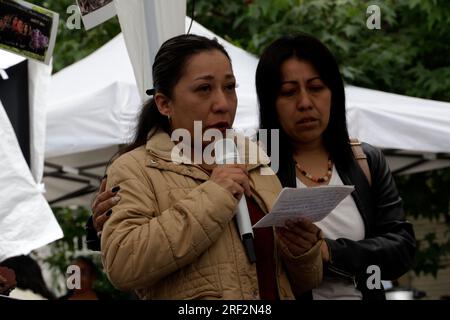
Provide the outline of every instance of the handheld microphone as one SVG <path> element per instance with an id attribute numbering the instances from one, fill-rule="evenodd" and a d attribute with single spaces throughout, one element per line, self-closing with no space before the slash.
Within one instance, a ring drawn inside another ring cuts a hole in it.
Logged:
<path id="1" fill-rule="evenodd" d="M 248 258 L 251 263 L 256 262 L 256 258 L 253 239 L 254 237 L 248 209 L 245 197 L 243 194 L 238 204 L 236 211 L 236 219 L 240 235 Z M 234 164 L 239 163 L 239 155 L 235 144 L 232 139 L 223 139 L 216 141 L 214 147 L 216 164 Z"/>

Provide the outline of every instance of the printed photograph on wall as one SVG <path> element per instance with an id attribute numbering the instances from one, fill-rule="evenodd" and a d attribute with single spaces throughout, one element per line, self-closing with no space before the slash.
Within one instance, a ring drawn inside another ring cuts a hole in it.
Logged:
<path id="1" fill-rule="evenodd" d="M 0 48 L 44 63 L 49 64 L 52 56 L 57 32 L 59 16 L 57 13 L 21 0 L 0 0 Z"/>
<path id="2" fill-rule="evenodd" d="M 86 31 L 108 20 L 116 15 L 116 11 L 115 6 L 112 0 L 77 0 L 77 3 L 80 10 L 84 26 L 85 26 Z"/>

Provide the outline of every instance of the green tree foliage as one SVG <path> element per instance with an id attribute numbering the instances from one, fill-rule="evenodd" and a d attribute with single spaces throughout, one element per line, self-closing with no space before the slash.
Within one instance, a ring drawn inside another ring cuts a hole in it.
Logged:
<path id="1" fill-rule="evenodd" d="M 311 33 L 323 41 L 333 51 L 342 67 L 342 72 L 346 81 L 351 84 L 375 89 L 437 100 L 450 101 L 450 2 L 443 0 L 426 1 L 397 0 L 375 1 L 347 0 L 228 0 L 195 0 L 195 16 L 198 21 L 220 35 L 249 51 L 259 55 L 266 46 L 279 36 L 301 32 Z M 365 24 L 368 18 L 367 7 L 376 3 L 381 9 L 381 29 L 369 30 Z M 192 11 L 192 0 L 189 0 L 188 13 Z"/>
<path id="2" fill-rule="evenodd" d="M 446 255 L 450 254 L 450 194 L 449 190 L 450 182 L 450 170 L 436 170 L 412 175 L 408 175 L 401 178 L 397 177 L 397 184 L 404 202 L 405 210 L 410 217 L 419 218 L 425 218 L 431 221 L 444 221 L 447 227 L 443 240 L 437 238 L 435 233 L 429 233 L 417 242 L 419 249 L 416 258 L 416 262 L 415 273 L 431 274 L 436 277 L 438 272 L 441 268 L 445 267 L 442 263 L 442 258 Z"/>

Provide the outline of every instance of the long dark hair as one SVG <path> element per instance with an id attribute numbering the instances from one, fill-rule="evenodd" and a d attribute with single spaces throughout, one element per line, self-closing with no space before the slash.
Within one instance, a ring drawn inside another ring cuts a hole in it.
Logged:
<path id="1" fill-rule="evenodd" d="M 156 55 L 152 68 L 152 73 L 155 93 L 160 92 L 170 99 L 173 93 L 173 89 L 182 76 L 188 59 L 194 55 L 205 51 L 218 50 L 221 52 L 231 61 L 230 57 L 222 45 L 218 43 L 217 39 L 209 39 L 205 37 L 191 34 L 186 35 L 180 35 L 172 38 L 163 43 Z M 160 113 L 153 98 L 144 104 L 138 120 L 133 141 L 119 151 L 119 155 L 125 153 L 145 144 L 150 136 L 159 128 L 169 132 L 170 128 L 167 117 Z"/>
<path id="2" fill-rule="evenodd" d="M 41 269 L 39 265 L 34 259 L 29 256 L 22 255 L 20 256 L 12 257 L 2 262 L 0 265 L 12 269 L 16 275 L 17 287 L 21 289 L 28 289 L 36 293 L 49 300 L 53 300 L 56 299 L 55 295 L 49 290 L 44 280 Z"/>
<path id="3" fill-rule="evenodd" d="M 277 39 L 265 49 L 259 61 L 256 72 L 256 87 L 259 104 L 260 120 L 260 127 L 264 129 L 280 129 L 280 141 L 279 170 L 277 174 L 283 186 L 295 187 L 295 166 L 292 156 L 293 151 L 289 136 L 283 130 L 279 121 L 275 106 L 281 85 L 281 65 L 287 60 L 292 57 L 309 62 L 314 66 L 325 85 L 332 91 L 329 125 L 323 133 L 325 147 L 336 165 L 345 168 L 352 159 L 352 155 L 346 121 L 344 84 L 335 58 L 325 45 L 311 35 L 302 33 L 294 36 L 288 36 Z"/>

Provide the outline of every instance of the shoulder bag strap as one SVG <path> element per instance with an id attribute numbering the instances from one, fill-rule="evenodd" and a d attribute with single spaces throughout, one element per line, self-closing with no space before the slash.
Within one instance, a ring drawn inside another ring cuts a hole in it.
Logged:
<path id="1" fill-rule="evenodd" d="M 357 139 L 350 139 L 350 143 L 354 156 L 362 170 L 368 181 L 370 187 L 372 185 L 370 169 L 367 161 L 367 157 L 364 152 L 362 148 L 361 142 Z"/>

